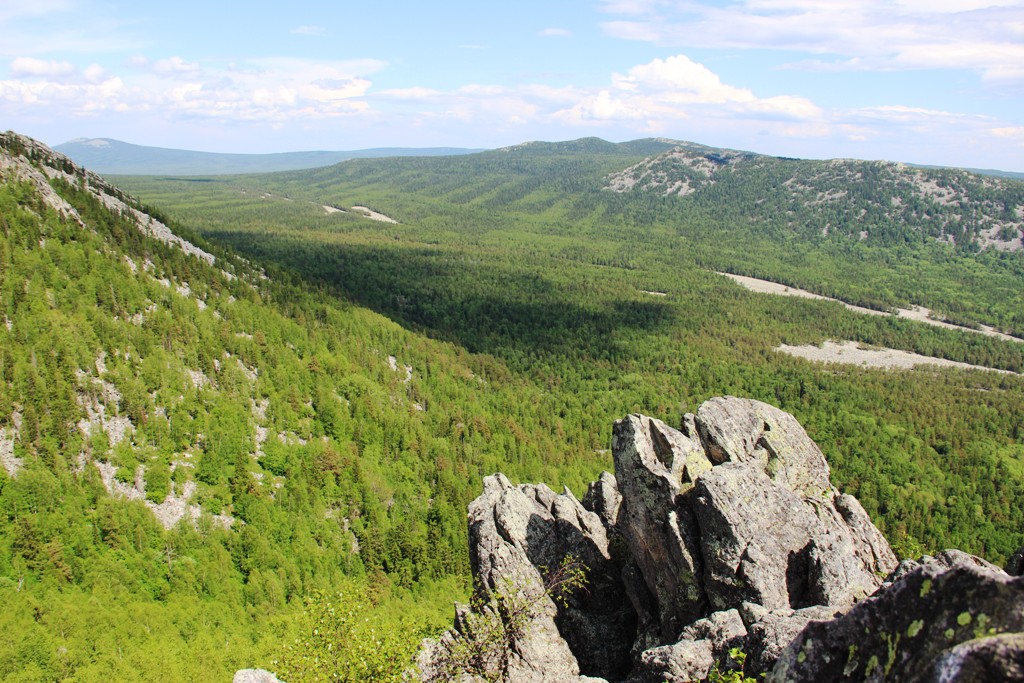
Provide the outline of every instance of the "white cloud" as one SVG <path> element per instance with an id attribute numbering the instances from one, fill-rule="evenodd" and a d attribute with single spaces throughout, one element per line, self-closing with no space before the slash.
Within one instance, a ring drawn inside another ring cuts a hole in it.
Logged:
<path id="1" fill-rule="evenodd" d="M 1024 126 L 1015 126 L 1013 127 L 999 127 L 990 129 L 990 133 L 994 136 L 1003 139 L 1008 139 L 1024 147 Z"/>
<path id="2" fill-rule="evenodd" d="M 613 74 L 612 79 L 616 87 L 622 90 L 633 92 L 657 92 L 665 101 L 685 103 L 722 104 L 728 102 L 750 102 L 756 99 L 751 91 L 723 84 L 718 76 L 704 66 L 693 61 L 685 55 L 677 55 L 664 60 L 656 59 L 649 63 L 633 67 L 625 76 Z"/>
<path id="3" fill-rule="evenodd" d="M 83 69 L 83 75 L 87 81 L 94 83 L 101 81 L 104 77 L 106 73 L 103 67 L 97 64 L 93 64 Z"/>
<path id="4" fill-rule="evenodd" d="M 656 117 L 663 118 L 665 113 L 655 102 L 643 97 L 623 97 L 614 95 L 608 90 L 601 90 L 582 99 L 571 107 L 557 111 L 552 114 L 554 119 L 563 122 L 573 124 L 604 123 L 610 121 L 647 121 Z M 685 118 L 685 112 L 678 112 L 674 118 Z"/>
<path id="5" fill-rule="evenodd" d="M 779 50 L 831 56 L 824 60 L 796 60 L 791 67 L 818 69 L 968 69 L 990 80 L 1024 79 L 1024 4 L 1019 0 L 782 0 L 745 0 L 724 6 L 707 0 L 679 0 L 672 2 L 605 2 L 604 11 L 624 17 L 603 23 L 604 32 L 614 37 L 669 46 Z"/>
<path id="6" fill-rule="evenodd" d="M 72 0 L 6 0 L 0 7 L 0 22 L 10 21 L 23 18 L 33 18 L 67 11 L 73 8 Z"/>
<path id="7" fill-rule="evenodd" d="M 801 97 L 784 95 L 755 100 L 746 105 L 750 112 L 760 113 L 767 118 L 776 118 L 784 120 L 802 120 L 811 121 L 823 118 L 823 111 L 811 101 Z"/>
<path id="8" fill-rule="evenodd" d="M 599 11 L 611 14 L 629 14 L 633 15 L 642 14 L 648 14 L 654 11 L 657 6 L 664 4 L 663 0 L 603 0 L 598 7 Z"/>
<path id="9" fill-rule="evenodd" d="M 177 56 L 158 60 L 150 66 L 153 72 L 162 76 L 183 77 L 197 77 L 202 71 L 200 67 L 197 63 L 190 63 Z"/>
<path id="10" fill-rule="evenodd" d="M 846 112 L 836 112 L 833 118 L 843 122 L 842 132 L 857 145 L 854 152 L 848 155 L 860 158 L 884 158 L 924 163 L 970 167 L 999 168 L 1016 171 L 1024 171 L 1021 165 L 1021 149 L 1024 145 L 1024 127 L 1017 125 L 1007 125 L 994 117 L 915 107 L 891 106 L 854 109 Z"/>
<path id="11" fill-rule="evenodd" d="M 538 84 L 507 86 L 476 82 L 444 91 L 417 86 L 370 92 L 363 98 L 383 120 L 402 120 L 406 126 L 421 128 L 457 122 L 466 130 L 513 131 L 529 125 L 535 129 L 559 129 L 567 136 L 580 134 L 580 126 L 591 132 L 617 131 L 616 138 L 626 135 L 677 134 L 678 126 L 707 121 L 720 126 L 745 126 L 780 136 L 817 137 L 829 128 L 826 114 L 809 99 L 787 94 L 762 97 L 750 90 L 725 83 L 717 74 L 683 54 L 634 66 L 623 73 L 611 73 L 605 83 L 590 87 L 556 87 Z"/>
<path id="12" fill-rule="evenodd" d="M 75 68 L 69 61 L 48 61 L 27 57 L 18 57 L 11 62 L 9 69 L 10 76 L 14 78 L 33 78 L 44 77 L 56 78 L 65 77 L 75 73 Z"/>
<path id="13" fill-rule="evenodd" d="M 929 12 L 954 13 L 974 11 L 997 7 L 1009 7 L 1020 6 L 1016 0 L 899 0 L 895 4 L 906 10 L 914 12 Z"/>
<path id="14" fill-rule="evenodd" d="M 705 66 L 694 61 L 684 54 L 632 67 L 626 74 L 611 74 L 612 87 L 581 94 L 574 103 L 555 112 L 554 117 L 565 122 L 588 123 L 606 123 L 614 121 L 644 121 L 644 131 L 664 128 L 671 122 L 699 117 L 707 119 L 731 119 L 763 122 L 774 121 L 799 122 L 803 125 L 822 122 L 823 112 L 814 103 L 804 98 L 790 95 L 761 98 L 750 90 L 723 83 L 720 77 Z"/>
<path id="15" fill-rule="evenodd" d="M 181 117 L 214 119 L 224 121 L 282 121 L 294 119 L 307 120 L 366 112 L 369 106 L 362 100 L 372 84 L 364 75 L 383 68 L 383 63 L 375 60 L 327 62 L 287 58 L 255 60 L 239 64 L 227 64 L 189 62 L 174 56 L 152 62 L 142 57 L 130 61 L 135 73 L 110 75 L 99 65 L 91 65 L 80 71 L 68 62 L 46 62 L 29 58 L 19 58 L 12 64 L 10 78 L 0 81 L 0 101 L 19 110 L 32 110 L 51 117 L 85 116 L 118 111 L 157 112 L 169 120 Z"/>
<path id="16" fill-rule="evenodd" d="M 435 98 L 444 94 L 443 91 L 424 87 L 414 86 L 415 87 L 390 89 L 377 92 L 377 96 L 392 98 L 402 100 L 425 100 Z"/>
<path id="17" fill-rule="evenodd" d="M 468 84 L 457 89 L 459 93 L 475 95 L 484 95 L 488 96 L 503 95 L 507 93 L 507 89 L 503 86 L 484 84 Z"/>
<path id="18" fill-rule="evenodd" d="M 988 116 L 958 113 L 926 108 L 897 105 L 862 107 L 834 114 L 836 118 L 850 125 L 883 127 L 889 130 L 906 129 L 914 129 L 919 130 L 930 129 L 935 131 L 937 139 L 943 139 L 944 135 L 958 131 L 973 131 L 978 132 L 991 128 L 995 120 Z"/>
<path id="19" fill-rule="evenodd" d="M 124 103 L 119 101 L 119 95 L 123 92 L 124 84 L 119 78 L 112 78 L 96 83 L 69 84 L 46 81 L 0 81 L 0 102 L 14 105 L 20 108 L 29 107 L 60 111 L 73 115 L 86 115 L 109 109 L 117 110 Z"/>
<path id="20" fill-rule="evenodd" d="M 873 144 L 876 149 L 890 149 L 888 153 L 876 152 L 876 156 L 894 157 L 891 150 L 906 147 L 916 147 L 919 160 L 923 163 L 959 163 L 963 165 L 973 165 L 968 161 L 959 161 L 949 158 L 950 150 L 957 150 L 960 155 L 968 157 L 987 148 L 990 156 L 1006 156 L 994 151 L 993 136 L 999 136 L 998 130 L 1010 131 L 1005 136 L 1013 138 L 1013 128 L 1000 128 L 992 117 L 973 114 L 966 114 L 922 107 L 890 105 L 858 108 L 831 112 L 829 116 L 838 135 L 850 141 Z M 922 149 L 929 150 L 923 154 L 933 154 L 944 150 L 947 158 L 937 157 L 930 160 L 923 158 Z M 928 146 L 928 141 L 941 141 L 941 144 Z M 857 154 L 861 159 L 867 155 Z"/>
<path id="21" fill-rule="evenodd" d="M 958 115 L 940 110 L 917 107 L 912 107 L 900 105 L 887 105 L 885 106 L 867 107 L 856 109 L 855 111 L 865 116 L 890 119 L 891 120 L 902 120 L 919 119 L 924 117 L 933 118 L 944 118 Z"/>
<path id="22" fill-rule="evenodd" d="M 626 40 L 657 43 L 663 42 L 663 27 L 656 24 L 636 21 L 614 21 L 602 23 L 605 33 L 614 37 Z"/>

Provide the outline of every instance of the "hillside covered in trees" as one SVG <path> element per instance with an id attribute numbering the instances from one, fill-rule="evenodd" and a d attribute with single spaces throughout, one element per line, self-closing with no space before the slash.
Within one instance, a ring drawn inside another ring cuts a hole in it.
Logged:
<path id="1" fill-rule="evenodd" d="M 171 198 L 171 205 L 191 212 L 196 224 L 221 225 L 220 210 L 234 205 L 243 212 L 234 218 L 263 231 L 295 225 L 353 231 L 352 215 L 323 215 L 318 209 L 273 206 L 285 197 L 344 207 L 351 205 L 375 207 L 429 244 L 479 242 L 510 231 L 544 238 L 539 249 L 584 263 L 627 266 L 637 251 L 651 252 L 670 266 L 685 261 L 704 268 L 764 278 L 871 308 L 925 306 L 940 318 L 970 326 L 985 323 L 1024 338 L 1024 265 L 1024 181 L 978 175 L 961 170 L 916 168 L 894 163 L 847 160 L 818 161 L 777 158 L 655 138 L 617 144 L 592 138 L 562 143 L 534 143 L 461 157 L 352 160 L 332 167 L 234 180 L 219 178 L 217 188 L 249 189 L 265 200 L 257 217 L 237 193 L 213 195 L 193 178 L 179 188 L 170 177 L 137 188 L 158 197 L 166 193 L 187 201 L 187 207 Z M 204 217 L 201 212 L 215 208 L 219 215 Z M 195 203 L 207 197 L 217 205 Z"/>
<path id="2" fill-rule="evenodd" d="M 767 297 L 744 290 L 712 270 L 783 275 L 849 301 L 871 291 L 883 304 L 959 302 L 962 315 L 1016 332 L 1022 267 L 1019 252 L 968 249 L 930 239 L 898 245 L 837 232 L 811 239 L 684 205 L 691 198 L 606 190 L 612 176 L 672 147 L 666 142 L 537 144 L 464 157 L 351 161 L 332 168 L 263 176 L 119 179 L 116 187 L 28 139 L 7 133 L 0 166 L 0 521 L 0 675 L 11 680 L 182 680 L 228 676 L 235 668 L 278 661 L 299 670 L 295 647 L 319 647 L 311 635 L 333 599 L 319 599 L 303 614 L 304 599 L 341 593 L 394 636 L 390 657 L 447 621 L 450 601 L 467 590 L 465 509 L 487 475 L 500 470 L 516 481 L 544 481 L 577 491 L 612 465 L 608 449 L 612 420 L 640 411 L 671 423 L 709 397 L 726 393 L 763 400 L 795 414 L 828 456 L 836 485 L 857 497 L 903 556 L 953 545 L 1001 562 L 1022 543 L 1014 513 L 1024 501 L 1024 379 L 1024 344 L 887 317 L 858 315 L 833 302 Z M 817 343 L 829 338 L 893 347 L 1011 371 L 932 370 L 905 372 L 817 365 L 775 352 L 780 343 Z"/>
<path id="3" fill-rule="evenodd" d="M 178 230 L 192 241 L 178 238 L 117 189 L 25 138 L 4 136 L 0 192 L 0 323 L 0 602 L 0 676 L 7 680 L 226 680 L 239 667 L 279 656 L 307 596 L 342 591 L 407 602 L 410 589 L 426 595 L 419 623 L 439 619 L 430 606 L 432 598 L 445 615 L 466 571 L 464 510 L 482 473 L 503 467 L 522 477 L 548 476 L 578 485 L 600 467 L 561 444 L 548 412 L 536 409 L 547 401 L 540 389 L 511 378 L 500 363 L 409 332 L 375 313 L 337 300 L 279 272 L 273 274 Z"/>
<path id="4" fill-rule="evenodd" d="M 531 143 L 477 155 L 447 158 L 360 160 L 312 171 L 229 178 L 126 178 L 120 180 L 183 224 L 262 262 L 278 263 L 337 297 L 372 308 L 415 330 L 494 359 L 514 378 L 541 389 L 563 444 L 607 466 L 607 426 L 627 412 L 642 411 L 673 423 L 686 408 L 716 394 L 735 394 L 772 402 L 797 415 L 826 450 L 841 485 L 859 497 L 904 552 L 955 545 L 998 559 L 1014 550 L 1019 539 L 1009 512 L 1021 486 L 1020 376 L 961 371 L 897 373 L 846 366 L 822 366 L 783 357 L 777 345 L 849 340 L 1017 372 L 1024 370 L 1024 344 L 960 331 L 938 329 L 900 318 L 853 313 L 832 302 L 775 298 L 748 293 L 712 271 L 751 272 L 879 308 L 904 304 L 930 305 L 945 314 L 942 301 L 1011 332 L 1020 313 L 1024 264 L 1021 251 L 966 249 L 921 233 L 917 241 L 868 239 L 839 230 L 825 236 L 733 219 L 722 205 L 702 210 L 687 203 L 698 193 L 683 197 L 608 190 L 612 178 L 671 149 L 671 141 L 647 140 L 618 144 L 588 139 L 565 143 Z M 1003 200 L 1011 202 L 1020 185 L 1006 181 Z M 376 221 L 353 207 L 368 207 L 378 214 Z"/>

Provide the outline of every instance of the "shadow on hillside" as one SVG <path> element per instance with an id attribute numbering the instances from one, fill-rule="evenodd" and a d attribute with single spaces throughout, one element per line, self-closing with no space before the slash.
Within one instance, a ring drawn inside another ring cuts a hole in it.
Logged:
<path id="1" fill-rule="evenodd" d="M 568 279 L 559 284 L 551 277 L 527 271 L 533 267 L 524 259 L 512 257 L 506 259 L 484 258 L 445 248 L 412 247 L 400 244 L 349 245 L 315 243 L 293 235 L 263 235 L 257 241 L 246 235 L 228 232 L 207 234 L 207 238 L 232 245 L 239 252 L 258 261 L 276 263 L 298 273 L 303 279 L 389 317 L 410 328 L 456 343 L 474 353 L 487 353 L 507 360 L 554 356 L 579 360 L 611 361 L 634 355 L 618 333 L 659 328 L 669 325 L 675 312 L 667 302 L 593 296 L 586 283 Z"/>

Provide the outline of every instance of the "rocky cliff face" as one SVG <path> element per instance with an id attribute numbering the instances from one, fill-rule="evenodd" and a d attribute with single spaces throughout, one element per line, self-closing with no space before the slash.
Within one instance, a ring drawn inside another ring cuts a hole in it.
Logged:
<path id="1" fill-rule="evenodd" d="M 68 182 L 86 188 L 102 202 L 108 209 L 131 217 L 143 233 L 214 265 L 216 258 L 211 254 L 173 233 L 169 227 L 128 203 L 130 199 L 121 191 L 108 183 L 97 174 L 73 163 L 69 158 L 28 137 L 9 131 L 0 133 L 0 149 L 7 153 L 0 153 L 0 172 L 9 173 L 13 178 L 33 184 L 45 203 L 57 210 L 62 216 L 70 218 L 85 227 L 84 223 L 74 208 L 69 204 L 50 186 L 49 179 L 59 178 Z"/>
<path id="2" fill-rule="evenodd" d="M 486 672 L 505 681 L 556 683 L 596 680 L 640 682 L 705 680 L 713 668 L 734 666 L 728 650 L 738 647 L 747 652 L 746 675 L 770 673 L 770 680 L 892 680 L 973 680 L 971 672 L 992 671 L 1011 676 L 1024 652 L 1019 634 L 1024 606 L 1024 579 L 1015 579 L 983 561 L 955 551 L 898 566 L 895 555 L 858 502 L 831 486 L 826 458 L 792 416 L 761 402 L 728 397 L 709 400 L 676 429 L 650 417 L 630 415 L 615 424 L 613 434 L 614 476 L 605 472 L 579 502 L 568 490 L 559 495 L 542 485 L 513 486 L 502 474 L 486 478 L 484 493 L 469 508 L 471 562 L 478 587 L 477 611 L 489 610 L 496 620 L 508 609 L 485 598 L 518 594 L 522 623 L 506 633 L 507 660 Z M 438 680 L 436 666 L 457 642 L 474 638 L 464 607 L 454 630 L 422 652 L 426 680 Z M 549 589 L 551 568 L 561 566 L 567 557 L 588 567 L 589 587 L 560 598 Z"/>

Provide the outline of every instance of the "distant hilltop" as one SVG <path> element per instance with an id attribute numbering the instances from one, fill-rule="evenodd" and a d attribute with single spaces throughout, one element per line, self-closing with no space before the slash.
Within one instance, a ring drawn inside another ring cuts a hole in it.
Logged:
<path id="1" fill-rule="evenodd" d="M 391 147 L 341 151 L 304 151 L 264 154 L 206 152 L 138 145 L 113 139 L 79 137 L 52 148 L 77 163 L 103 175 L 224 175 L 299 170 L 330 166 L 350 159 L 398 157 L 427 157 L 469 155 L 489 150 L 481 148 L 439 147 L 415 148 Z M 752 158 L 775 158 L 744 151 L 713 147 L 694 142 L 662 138 L 647 138 L 614 144 L 595 136 L 571 141 L 555 142 L 529 141 L 496 150 L 502 153 L 528 149 L 533 152 L 556 154 L 587 154 L 616 152 L 656 155 L 673 149 L 696 155 L 719 154 Z M 961 169 L 975 174 L 1020 180 L 1024 179 L 1024 173 L 985 169 Z M 939 169 L 933 166 L 915 166 L 924 169 Z"/>
<path id="2" fill-rule="evenodd" d="M 79 164 L 101 174 L 114 175 L 218 175 L 296 170 L 328 166 L 350 159 L 410 156 L 443 156 L 469 154 L 484 150 L 476 149 L 443 147 L 427 148 L 379 148 L 344 151 L 307 151 L 265 154 L 218 153 L 144 146 L 106 138 L 77 138 L 52 148 Z"/>

